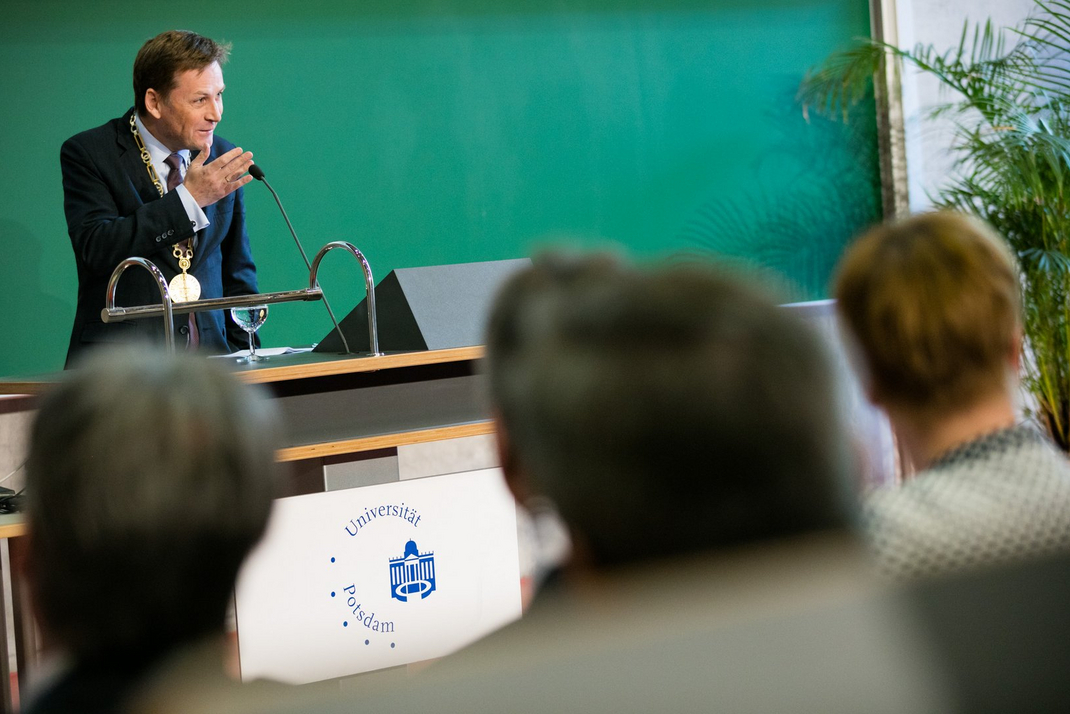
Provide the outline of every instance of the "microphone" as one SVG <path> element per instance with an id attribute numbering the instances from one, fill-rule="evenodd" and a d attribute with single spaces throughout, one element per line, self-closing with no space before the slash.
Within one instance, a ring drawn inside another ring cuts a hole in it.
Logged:
<path id="1" fill-rule="evenodd" d="M 276 192 L 267 181 L 263 170 L 257 164 L 251 164 L 248 169 L 248 173 L 255 179 L 263 183 L 268 189 L 279 207 L 289 230 L 309 272 L 312 270 L 311 265 L 282 204 Z M 335 329 L 341 340 L 347 354 L 353 354 L 330 306 L 325 293 L 323 293 L 323 301 Z"/>

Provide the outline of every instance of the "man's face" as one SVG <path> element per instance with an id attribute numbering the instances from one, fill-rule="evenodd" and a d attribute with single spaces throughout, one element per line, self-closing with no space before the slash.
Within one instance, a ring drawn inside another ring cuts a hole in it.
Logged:
<path id="1" fill-rule="evenodd" d="M 221 120 L 223 109 L 222 95 L 225 87 L 222 72 L 218 63 L 214 62 L 200 70 L 189 70 L 176 74 L 176 85 L 167 96 L 162 96 L 150 88 L 146 95 L 146 109 L 155 120 L 149 131 L 174 152 L 184 149 L 199 150 L 211 147 L 215 125 Z"/>

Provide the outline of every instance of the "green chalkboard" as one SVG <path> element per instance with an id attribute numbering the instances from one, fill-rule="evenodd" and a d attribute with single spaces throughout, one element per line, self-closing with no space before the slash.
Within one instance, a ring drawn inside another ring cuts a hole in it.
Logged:
<path id="1" fill-rule="evenodd" d="M 572 0 L 481 0 L 188 2 L 151 6 L 126 0 L 103 3 L 40 0 L 6 6 L 0 34 L 0 327 L 6 338 L 0 357 L 0 375 L 28 374 L 61 368 L 74 310 L 76 276 L 63 216 L 58 151 L 64 138 L 117 116 L 131 105 L 130 66 L 140 43 L 164 28 L 181 27 L 233 42 L 225 111 L 219 134 L 255 152 L 310 252 L 329 240 L 348 239 L 365 251 L 379 279 L 393 268 L 522 257 L 547 244 L 617 245 L 641 259 L 689 253 L 724 255 L 756 262 L 789 279 L 798 297 L 822 297 L 828 274 L 846 239 L 878 216 L 875 127 L 872 115 L 843 124 L 806 123 L 792 96 L 805 69 L 869 29 L 867 0 Z M 250 233 L 263 291 L 298 288 L 308 279 L 298 254 L 265 187 L 253 183 L 246 189 Z M 268 345 L 309 344 L 330 329 L 321 305 L 303 303 L 275 306 L 262 333 Z M 357 264 L 342 253 L 331 253 L 321 279 L 337 312 L 347 313 L 362 291 Z"/>

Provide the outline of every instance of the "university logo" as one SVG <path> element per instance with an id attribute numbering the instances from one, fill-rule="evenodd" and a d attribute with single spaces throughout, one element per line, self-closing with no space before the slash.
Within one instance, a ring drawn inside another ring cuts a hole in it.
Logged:
<path id="1" fill-rule="evenodd" d="M 418 595 L 423 600 L 436 590 L 434 552 L 420 553 L 414 540 L 410 540 L 406 543 L 404 556 L 389 559 L 391 590 L 391 596 L 403 603 Z"/>

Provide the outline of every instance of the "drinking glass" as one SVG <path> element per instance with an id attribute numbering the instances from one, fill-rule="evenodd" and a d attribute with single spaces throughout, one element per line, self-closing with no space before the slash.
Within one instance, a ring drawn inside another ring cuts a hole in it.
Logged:
<path id="1" fill-rule="evenodd" d="M 248 334 L 250 354 L 246 357 L 240 358 L 236 362 L 245 364 L 267 361 L 269 358 L 255 354 L 254 334 L 266 320 L 268 312 L 268 305 L 257 305 L 246 307 L 236 307 L 231 309 L 231 315 L 234 321 Z"/>

